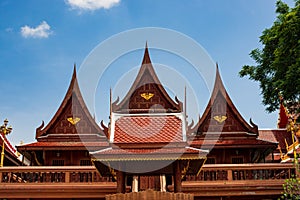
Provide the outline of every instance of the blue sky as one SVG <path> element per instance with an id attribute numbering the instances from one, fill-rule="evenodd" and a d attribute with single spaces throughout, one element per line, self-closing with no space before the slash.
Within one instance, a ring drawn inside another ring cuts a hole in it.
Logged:
<path id="1" fill-rule="evenodd" d="M 267 114 L 265 108 L 261 103 L 260 91 L 257 83 L 251 81 L 246 78 L 239 78 L 238 73 L 242 66 L 246 64 L 254 64 L 249 55 L 250 50 L 260 47 L 259 37 L 264 29 L 271 26 L 276 17 L 275 10 L 275 0 L 209 0 L 191 0 L 187 1 L 173 0 L 145 0 L 141 1 L 135 0 L 106 1 L 88 0 L 89 4 L 82 0 L 47 0 L 30 0 L 24 1 L 0 0 L 0 66 L 1 72 L 0 84 L 1 94 L 0 103 L 0 120 L 8 118 L 13 128 L 13 132 L 8 137 L 14 144 L 18 144 L 22 139 L 26 143 L 35 141 L 35 130 L 40 124 L 43 119 L 47 124 L 58 108 L 64 96 L 69 85 L 74 62 L 79 68 L 86 56 L 99 44 L 111 36 L 130 29 L 146 27 L 159 27 L 171 29 L 182 33 L 192 38 L 204 47 L 214 61 L 219 63 L 221 75 L 228 92 L 236 106 L 244 118 L 249 121 L 250 116 L 260 128 L 276 128 L 278 113 Z M 136 56 L 129 56 L 134 66 L 138 66 L 142 58 L 142 53 L 137 53 Z M 159 55 L 150 52 L 151 59 L 161 63 Z M 289 5 L 293 7 L 293 0 L 285 0 Z M 204 102 L 208 101 L 210 95 L 206 94 Z M 109 105 L 104 105 L 106 110 Z"/>

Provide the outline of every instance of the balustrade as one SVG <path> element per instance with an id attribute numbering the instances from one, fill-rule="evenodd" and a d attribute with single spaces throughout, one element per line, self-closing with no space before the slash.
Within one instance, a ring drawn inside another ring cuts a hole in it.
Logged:
<path id="1" fill-rule="evenodd" d="M 99 174 L 93 166 L 68 166 L 50 167 L 46 166 L 40 167 L 6 167 L 0 168 L 0 182 L 5 183 L 68 183 L 101 182 L 113 182 L 113 178 L 111 176 L 103 177 Z M 294 164 L 281 164 L 276 164 L 213 164 L 204 165 L 198 176 L 194 175 L 187 175 L 184 181 L 238 181 L 257 180 L 286 179 L 291 177 L 295 172 Z"/>
<path id="2" fill-rule="evenodd" d="M 279 164 L 215 164 L 211 165 L 209 164 L 203 166 L 202 170 L 198 176 L 194 175 L 186 175 L 186 181 L 230 181 L 253 180 L 258 180 L 281 179 L 286 179 L 292 177 L 296 172 L 293 164 L 283 164 L 277 163 Z"/>
<path id="3" fill-rule="evenodd" d="M 0 182 L 5 183 L 68 183 L 99 182 L 113 182 L 112 177 L 103 177 L 98 173 L 94 167 L 84 167 L 80 166 L 64 167 L 46 167 L 8 167 L 0 168 Z"/>

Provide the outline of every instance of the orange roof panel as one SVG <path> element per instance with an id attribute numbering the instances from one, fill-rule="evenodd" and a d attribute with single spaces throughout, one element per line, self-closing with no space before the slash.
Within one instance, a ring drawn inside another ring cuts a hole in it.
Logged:
<path id="1" fill-rule="evenodd" d="M 182 120 L 175 116 L 124 116 L 115 121 L 114 139 L 114 143 L 164 143 L 179 142 L 183 142 Z"/>

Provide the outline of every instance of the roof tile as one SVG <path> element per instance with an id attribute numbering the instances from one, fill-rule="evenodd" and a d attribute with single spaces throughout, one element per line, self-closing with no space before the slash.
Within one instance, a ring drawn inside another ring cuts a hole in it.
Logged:
<path id="1" fill-rule="evenodd" d="M 183 142 L 182 129 L 182 121 L 178 117 L 174 116 L 125 116 L 117 120 L 115 126 L 114 143 L 162 143 L 179 142 Z"/>

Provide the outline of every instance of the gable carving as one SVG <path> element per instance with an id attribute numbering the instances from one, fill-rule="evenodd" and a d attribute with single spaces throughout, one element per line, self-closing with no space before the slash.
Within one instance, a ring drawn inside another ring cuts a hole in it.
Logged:
<path id="1" fill-rule="evenodd" d="M 243 125 L 237 118 L 237 117 L 234 113 L 231 108 L 228 104 L 224 96 L 219 92 L 217 95 L 215 100 L 207 116 L 202 125 L 199 129 L 198 132 L 247 132 L 249 131 L 246 126 L 245 128 Z"/>
<path id="2" fill-rule="evenodd" d="M 47 134 L 69 134 L 88 133 L 97 133 L 97 130 L 89 123 L 88 119 L 79 102 L 76 96 L 76 95 L 73 94 L 72 98 L 69 99 L 61 114 L 53 124 L 48 130 Z"/>

